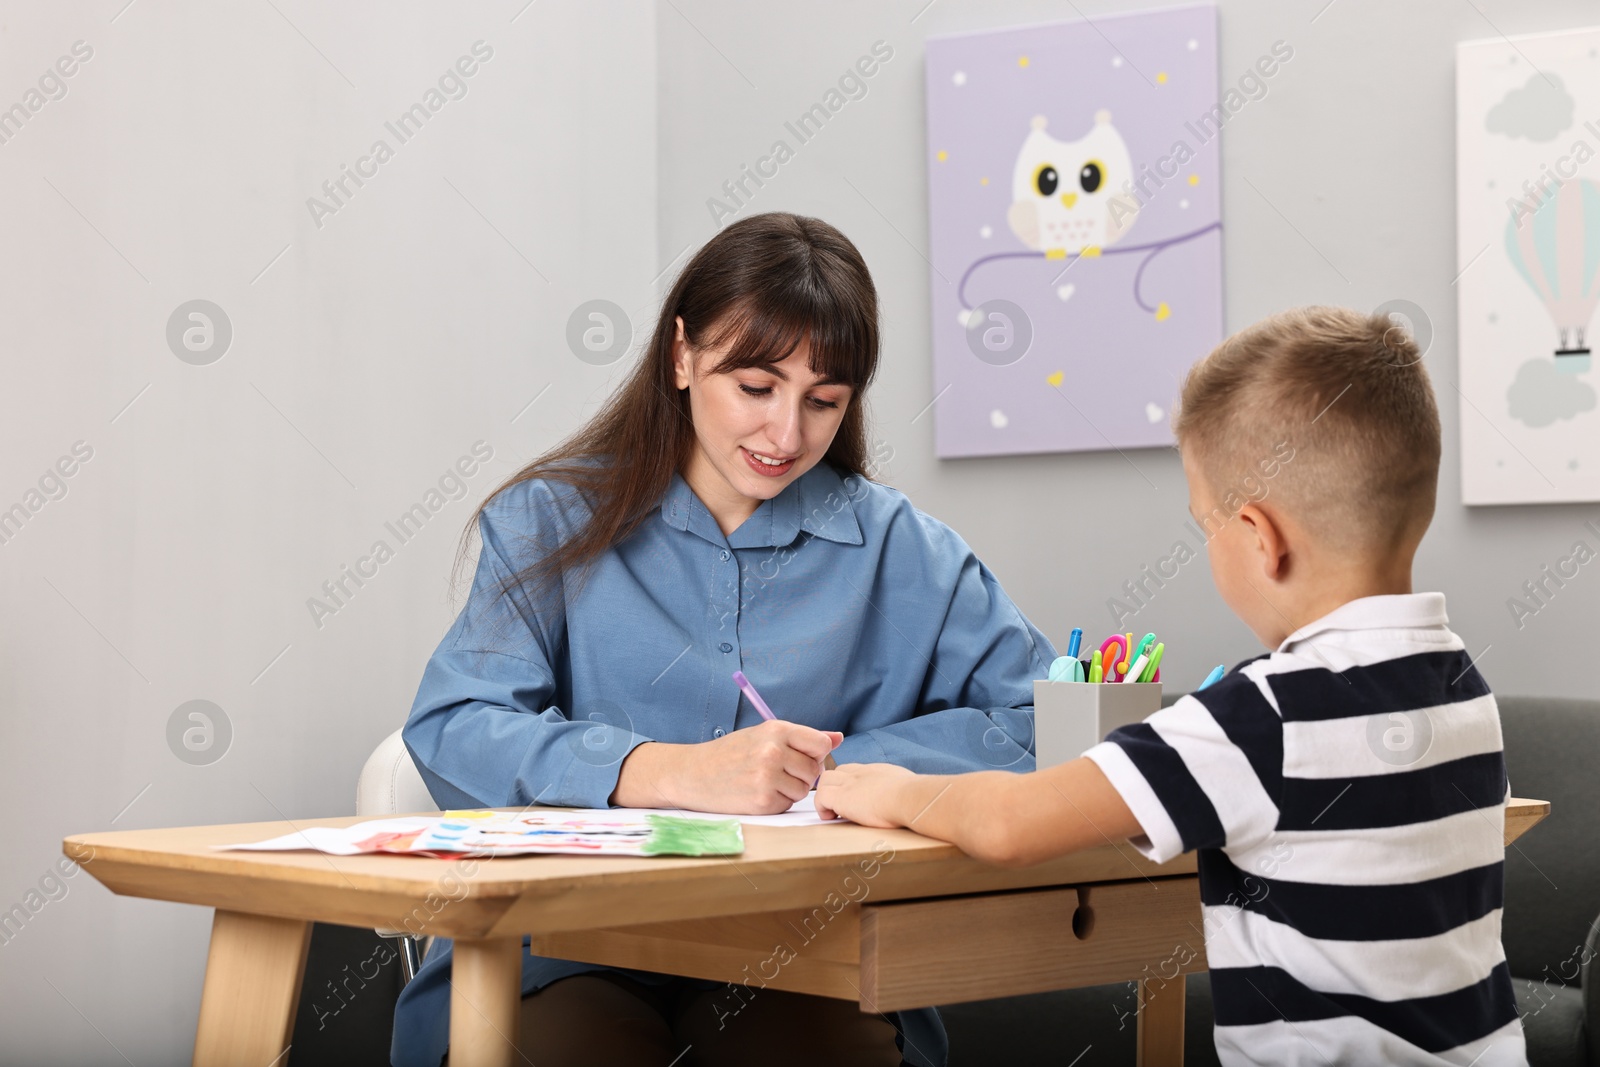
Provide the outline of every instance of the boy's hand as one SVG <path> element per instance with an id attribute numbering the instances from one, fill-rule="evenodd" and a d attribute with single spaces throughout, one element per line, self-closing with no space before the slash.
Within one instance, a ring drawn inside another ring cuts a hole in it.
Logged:
<path id="1" fill-rule="evenodd" d="M 848 764 L 822 774 L 816 794 L 816 809 L 825 819 L 836 813 L 863 825 L 886 828 L 906 826 L 925 836 L 951 842 L 972 857 L 998 866 L 1025 866 L 1082 849 L 1123 840 L 1145 832 L 1123 799 L 1093 759 L 1081 757 L 1031 773 L 980 771 L 951 775 L 918 775 L 890 764 Z"/>
<path id="2" fill-rule="evenodd" d="M 816 790 L 815 803 L 818 813 L 825 820 L 837 815 L 861 825 L 884 828 L 903 826 L 902 818 L 895 815 L 900 787 L 916 777 L 910 770 L 890 764 L 866 764 L 848 763 L 822 773 Z"/>

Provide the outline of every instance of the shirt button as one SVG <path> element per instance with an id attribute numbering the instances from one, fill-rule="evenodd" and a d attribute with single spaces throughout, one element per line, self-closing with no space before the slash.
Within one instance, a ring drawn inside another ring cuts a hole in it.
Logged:
<path id="1" fill-rule="evenodd" d="M 718 728 L 713 731 L 713 738 L 721 738 L 725 736 L 725 732 L 722 728 Z"/>
<path id="2" fill-rule="evenodd" d="M 719 645 L 721 651 L 724 653 L 731 653 L 733 647 L 729 642 L 724 642 Z"/>
<path id="3" fill-rule="evenodd" d="M 720 558 L 722 561 L 726 561 L 730 558 L 730 554 L 727 550 L 723 550 L 720 554 Z"/>

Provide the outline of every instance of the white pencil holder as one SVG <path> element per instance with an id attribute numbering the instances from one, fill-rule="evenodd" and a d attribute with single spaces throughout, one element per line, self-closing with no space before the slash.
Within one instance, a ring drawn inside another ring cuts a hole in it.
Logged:
<path id="1" fill-rule="evenodd" d="M 1034 711 L 1037 767 L 1041 769 L 1077 758 L 1116 728 L 1142 721 L 1161 708 L 1162 683 L 1094 683 L 1034 680 Z"/>

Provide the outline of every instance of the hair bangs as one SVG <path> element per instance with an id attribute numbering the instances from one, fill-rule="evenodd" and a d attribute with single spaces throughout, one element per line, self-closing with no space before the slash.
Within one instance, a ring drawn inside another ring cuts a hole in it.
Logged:
<path id="1" fill-rule="evenodd" d="M 878 339 L 875 325 L 850 315 L 843 307 L 824 306 L 809 293 L 797 300 L 788 294 L 767 304 L 757 299 L 732 312 L 716 325 L 706 343 L 717 348 L 732 335 L 734 340 L 725 357 L 714 368 L 717 373 L 744 368 L 770 367 L 788 358 L 802 342 L 809 340 L 808 365 L 819 378 L 862 389 L 869 383 L 876 367 Z"/>

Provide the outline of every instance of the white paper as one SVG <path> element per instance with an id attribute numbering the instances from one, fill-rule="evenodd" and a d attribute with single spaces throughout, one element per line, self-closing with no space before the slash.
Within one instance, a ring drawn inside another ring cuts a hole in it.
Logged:
<path id="1" fill-rule="evenodd" d="M 718 819 L 735 818 L 747 825 L 782 826 L 804 826 L 827 825 L 847 822 L 842 819 L 822 820 L 817 813 L 814 805 L 815 793 L 811 792 L 793 804 L 786 812 L 769 815 L 731 815 L 665 808 L 639 809 L 606 809 L 612 813 L 621 810 L 636 812 Z"/>

